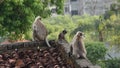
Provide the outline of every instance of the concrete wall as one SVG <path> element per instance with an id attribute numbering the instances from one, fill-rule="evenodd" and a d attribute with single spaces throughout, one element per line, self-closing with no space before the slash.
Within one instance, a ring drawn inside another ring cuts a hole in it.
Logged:
<path id="1" fill-rule="evenodd" d="M 67 13 L 72 15 L 72 11 L 77 10 L 78 12 L 77 16 L 78 15 L 82 15 L 84 14 L 97 15 L 104 14 L 105 12 L 106 11 L 110 9 L 110 6 L 111 4 L 117 2 L 114 0 L 74 0 L 76 1 L 67 0 L 65 3 L 65 7 L 66 5 L 70 7 L 68 7 L 69 9 L 69 13 Z M 65 13 L 66 15 L 66 12 Z"/>

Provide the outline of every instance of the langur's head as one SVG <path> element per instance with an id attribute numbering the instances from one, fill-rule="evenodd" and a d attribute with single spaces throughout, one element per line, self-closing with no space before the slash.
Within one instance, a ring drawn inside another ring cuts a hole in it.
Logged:
<path id="1" fill-rule="evenodd" d="M 41 18 L 40 16 L 37 16 L 34 21 L 33 24 L 33 29 L 36 30 L 37 30 L 38 25 L 36 24 L 40 22 Z"/>
<path id="2" fill-rule="evenodd" d="M 42 17 L 38 16 L 35 18 L 41 20 L 41 18 Z"/>
<path id="3" fill-rule="evenodd" d="M 83 39 L 84 37 L 84 33 L 80 31 L 79 30 L 76 34 L 77 37 Z"/>
<path id="4" fill-rule="evenodd" d="M 66 34 L 68 32 L 65 30 L 63 30 L 63 33 Z"/>
<path id="5" fill-rule="evenodd" d="M 36 17 L 34 22 L 39 21 L 37 20 L 41 20 L 41 18 L 42 17 L 38 16 Z"/>

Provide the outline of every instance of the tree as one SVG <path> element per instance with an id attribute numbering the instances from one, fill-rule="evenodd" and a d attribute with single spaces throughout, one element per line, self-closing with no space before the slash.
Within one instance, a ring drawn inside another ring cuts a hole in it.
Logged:
<path id="1" fill-rule="evenodd" d="M 44 18 L 49 17 L 51 13 L 48 5 L 51 4 L 51 5 L 55 5 L 60 8 L 57 8 L 58 13 L 62 13 L 62 11 L 60 10 L 64 9 L 60 7 L 63 7 L 63 1 L 65 0 L 60 0 L 60 2 L 56 2 L 59 0 L 57 0 L 53 3 L 54 0 L 4 0 L 0 2 L 0 36 L 4 37 L 3 36 L 11 37 L 13 39 L 20 38 L 25 34 L 31 29 L 32 22 L 34 21 L 35 17 L 39 15 Z"/>
<path id="2" fill-rule="evenodd" d="M 120 0 L 118 0 L 118 3 L 112 4 L 111 3 L 110 10 L 105 12 L 107 13 L 104 14 L 104 19 L 106 22 L 105 21 L 106 26 L 105 24 L 106 30 L 105 29 L 106 34 L 107 38 L 108 36 L 107 40 L 111 42 L 109 43 L 111 43 L 115 45 L 119 45 L 120 44 L 119 40 L 120 36 L 119 25 L 120 27 L 119 23 L 120 24 L 119 20 L 120 21 L 119 17 L 120 18 L 119 14 L 120 16 L 120 5 L 119 4 Z"/>
<path id="3" fill-rule="evenodd" d="M 58 14 L 62 14 L 61 13 L 63 14 L 64 9 L 63 11 L 64 7 L 63 8 L 64 3 L 64 0 L 56 0 L 56 3 L 55 3 L 57 7 L 56 10 Z"/>
<path id="4" fill-rule="evenodd" d="M 98 35 L 99 41 L 103 42 L 104 40 L 104 34 L 106 27 L 106 23 L 102 16 L 100 16 L 98 20 L 96 20 L 95 24 L 96 32 L 98 32 Z"/>

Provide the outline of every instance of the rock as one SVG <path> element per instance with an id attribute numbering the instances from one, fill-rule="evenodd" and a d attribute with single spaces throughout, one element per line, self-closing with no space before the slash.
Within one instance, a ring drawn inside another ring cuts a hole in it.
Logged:
<path id="1" fill-rule="evenodd" d="M 88 60 L 84 59 L 76 59 L 77 64 L 80 65 L 81 68 L 86 68 L 92 66 L 92 62 L 91 64 Z"/>
<path id="2" fill-rule="evenodd" d="M 91 66 L 88 68 L 101 68 L 101 67 L 96 65 L 95 66 Z"/>

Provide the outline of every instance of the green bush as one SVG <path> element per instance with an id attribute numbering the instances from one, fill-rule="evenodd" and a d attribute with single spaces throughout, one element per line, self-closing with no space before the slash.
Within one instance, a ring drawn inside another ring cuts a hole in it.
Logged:
<path id="1" fill-rule="evenodd" d="M 74 16 L 72 17 L 68 15 L 59 15 L 55 17 L 51 17 L 44 19 L 43 18 L 43 22 L 47 28 L 49 33 L 49 39 L 56 39 L 59 33 L 64 29 L 66 29 L 68 32 L 66 36 L 66 38 L 69 42 L 71 40 L 74 35 L 77 31 L 82 31 L 86 33 L 84 34 L 87 34 L 89 38 L 86 39 L 88 40 L 93 40 L 93 37 L 90 33 L 92 32 L 93 34 L 95 31 L 94 26 L 94 22 L 97 18 L 98 20 L 98 16 L 91 16 L 87 15 L 79 16 Z M 95 39 L 97 37 L 95 36 L 94 36 Z M 91 38 L 92 36 L 92 39 Z"/>
<path id="2" fill-rule="evenodd" d="M 111 59 L 103 60 L 98 62 L 98 63 L 101 67 L 102 68 L 119 68 L 120 66 L 120 58 L 113 58 Z"/>
<path id="3" fill-rule="evenodd" d="M 68 32 L 66 36 L 66 38 L 69 42 L 71 39 L 69 36 L 72 31 L 76 28 L 76 23 L 73 22 L 71 18 L 71 16 L 63 15 L 65 16 L 61 15 L 60 15 L 56 17 L 52 17 L 44 19 L 43 18 L 43 23 L 44 23 L 48 31 L 49 35 L 48 34 L 48 39 L 55 39 L 56 40 L 57 39 L 59 34 L 62 30 L 66 29 Z"/>
<path id="4" fill-rule="evenodd" d="M 87 56 L 90 61 L 95 64 L 100 60 L 104 59 L 107 49 L 105 47 L 103 43 L 99 42 L 87 42 L 86 44 Z"/>
<path id="5" fill-rule="evenodd" d="M 112 58 L 114 59 L 110 59 L 105 62 L 105 64 L 106 68 L 119 68 L 120 66 L 120 58 Z"/>

